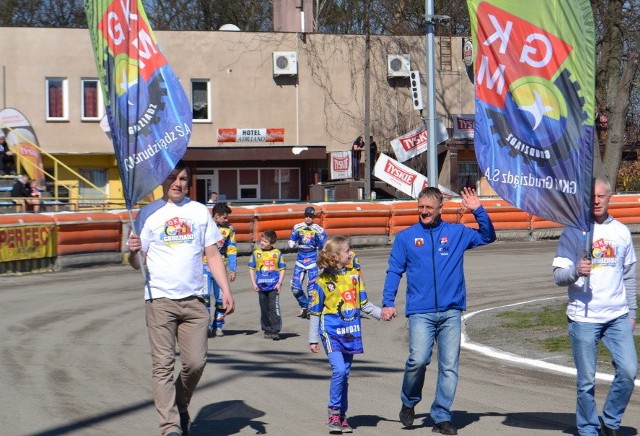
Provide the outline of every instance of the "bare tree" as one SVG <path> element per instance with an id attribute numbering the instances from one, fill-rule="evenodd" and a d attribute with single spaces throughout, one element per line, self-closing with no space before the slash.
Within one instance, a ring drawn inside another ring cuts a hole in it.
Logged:
<path id="1" fill-rule="evenodd" d="M 625 130 L 630 119 L 634 119 L 639 107 L 631 107 L 631 96 L 638 91 L 640 76 L 640 53 L 640 5 L 638 0 L 591 0 L 596 20 L 596 33 L 597 37 L 596 50 L 597 55 L 596 78 L 596 103 L 599 113 L 605 115 L 607 120 L 604 155 L 602 161 L 602 167 L 597 168 L 597 173 L 608 176 L 613 186 L 615 186 L 623 148 L 625 144 Z"/>

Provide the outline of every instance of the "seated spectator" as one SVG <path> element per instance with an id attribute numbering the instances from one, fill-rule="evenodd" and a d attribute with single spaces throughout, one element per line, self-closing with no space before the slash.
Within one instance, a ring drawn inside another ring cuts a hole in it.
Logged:
<path id="1" fill-rule="evenodd" d="M 19 175 L 11 191 L 11 197 L 13 197 L 16 204 L 16 211 L 19 213 L 27 212 L 27 207 L 32 206 L 34 214 L 40 212 L 40 202 L 39 198 L 33 198 L 32 193 L 32 189 L 28 179 L 25 175 Z"/>

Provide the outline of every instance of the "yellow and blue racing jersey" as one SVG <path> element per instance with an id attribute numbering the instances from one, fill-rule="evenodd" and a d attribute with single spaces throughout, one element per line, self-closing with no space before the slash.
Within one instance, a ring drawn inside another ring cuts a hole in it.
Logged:
<path id="1" fill-rule="evenodd" d="M 368 304 L 367 295 L 357 270 L 353 268 L 344 268 L 339 271 L 325 271 L 319 276 L 310 293 L 311 302 L 309 306 L 309 315 L 320 316 L 319 333 L 327 353 L 338 352 L 358 354 L 363 352 L 363 348 L 361 332 L 361 306 Z"/>
<path id="2" fill-rule="evenodd" d="M 259 248 L 254 250 L 248 265 L 253 275 L 255 273 L 256 283 L 261 291 L 270 291 L 275 290 L 280 277 L 280 271 L 286 268 L 281 251 L 275 248 L 268 250 L 263 250 Z"/>

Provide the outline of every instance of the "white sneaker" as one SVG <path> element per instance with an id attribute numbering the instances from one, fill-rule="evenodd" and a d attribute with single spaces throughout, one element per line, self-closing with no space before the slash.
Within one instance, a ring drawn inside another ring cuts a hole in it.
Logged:
<path id="1" fill-rule="evenodd" d="M 224 335 L 224 333 L 222 329 L 221 328 L 217 328 L 215 333 L 216 337 L 223 337 Z"/>

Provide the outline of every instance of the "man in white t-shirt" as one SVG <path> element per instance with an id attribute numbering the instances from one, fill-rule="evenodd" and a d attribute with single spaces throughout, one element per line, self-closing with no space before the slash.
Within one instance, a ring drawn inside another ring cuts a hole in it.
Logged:
<path id="1" fill-rule="evenodd" d="M 137 235 L 130 234 L 128 241 L 130 251 L 129 262 L 133 268 L 139 269 L 141 258 L 146 267 L 145 308 L 152 358 L 152 371 L 154 399 L 160 422 L 160 429 L 163 436 L 176 436 L 188 434 L 190 422 L 188 408 L 192 395 L 203 372 L 206 362 L 209 315 L 202 296 L 203 285 L 202 260 L 203 251 L 207 258 L 210 271 L 220 286 L 225 314 L 233 313 L 234 302 L 227 279 L 224 263 L 216 245 L 222 237 L 206 206 L 186 197 L 190 180 L 189 168 L 180 161 L 163 183 L 163 197 L 142 208 L 137 216 L 135 225 Z M 180 349 L 181 371 L 178 377 L 174 377 L 176 342 Z"/>
<path id="2" fill-rule="evenodd" d="M 636 296 L 636 256 L 630 232 L 628 228 L 608 214 L 608 207 L 612 194 L 611 185 L 605 180 L 597 179 L 594 185 L 591 237 L 591 252 L 585 255 L 586 232 L 567 226 L 560 238 L 553 263 L 555 283 L 560 286 L 568 286 L 568 330 L 577 372 L 577 396 L 576 419 L 578 431 L 581 436 L 590 435 L 615 436 L 634 388 L 638 362 L 633 336 L 636 320 L 637 305 Z M 611 353 L 615 374 L 600 418 L 595 401 L 595 379 L 597 359 L 597 345 L 601 340 Z"/>

